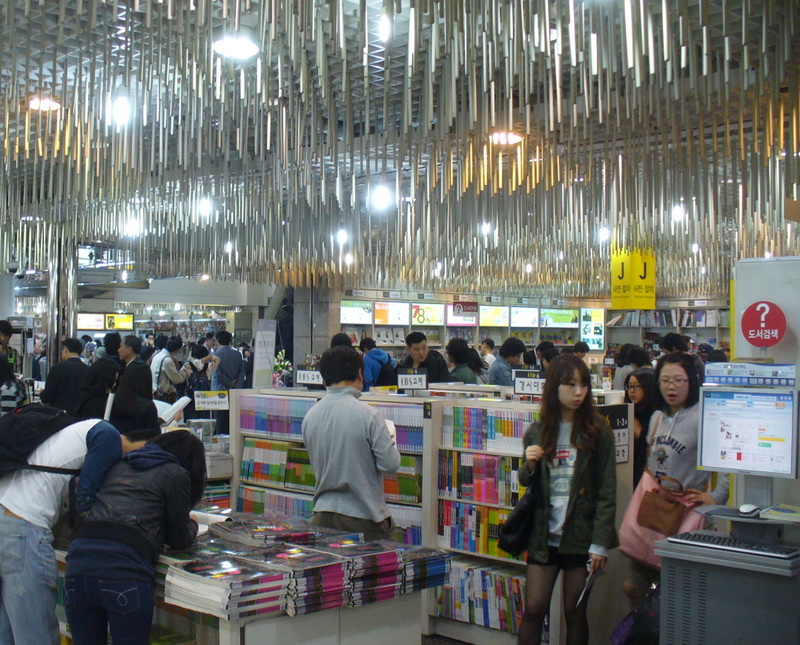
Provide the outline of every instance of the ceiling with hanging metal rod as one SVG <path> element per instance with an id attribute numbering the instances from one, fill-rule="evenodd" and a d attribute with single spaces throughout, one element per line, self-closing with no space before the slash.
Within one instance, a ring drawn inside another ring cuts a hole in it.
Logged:
<path id="1" fill-rule="evenodd" d="M 125 258 L 138 279 L 184 275 L 308 286 L 440 289 L 549 296 L 608 296 L 611 248 L 656 250 L 658 297 L 725 294 L 737 258 L 800 254 L 797 224 L 786 217 L 785 200 L 800 200 L 800 0 L 195 0 L 65 1 L 0 0 L 0 259 L 16 257 L 21 271 L 46 269 L 54 238 Z"/>

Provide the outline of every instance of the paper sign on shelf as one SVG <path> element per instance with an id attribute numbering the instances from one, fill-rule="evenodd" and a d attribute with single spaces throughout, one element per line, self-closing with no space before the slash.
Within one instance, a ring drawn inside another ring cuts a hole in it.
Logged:
<path id="1" fill-rule="evenodd" d="M 229 400 L 228 391 L 194 391 L 195 408 L 198 410 L 229 410 Z"/>
<path id="2" fill-rule="evenodd" d="M 428 385 L 427 378 L 427 369 L 423 368 L 398 368 L 398 389 L 409 390 L 420 390 L 427 389 Z"/>
<path id="3" fill-rule="evenodd" d="M 538 371 L 532 370 L 512 370 L 512 375 L 514 387 L 514 394 L 537 395 L 542 394 L 545 380 L 538 377 Z"/>
<path id="4" fill-rule="evenodd" d="M 295 385 L 325 385 L 319 371 L 312 368 L 300 367 L 295 372 L 294 379 Z"/>

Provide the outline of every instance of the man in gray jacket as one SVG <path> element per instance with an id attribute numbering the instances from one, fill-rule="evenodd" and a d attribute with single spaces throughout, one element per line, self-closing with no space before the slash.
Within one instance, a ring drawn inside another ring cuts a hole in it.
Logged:
<path id="1" fill-rule="evenodd" d="M 400 456 L 385 420 L 375 408 L 359 400 L 363 386 L 363 361 L 360 354 L 347 347 L 332 347 L 322 354 L 318 367 L 327 388 L 327 395 L 311 408 L 303 420 L 302 433 L 316 480 L 312 524 L 346 531 L 363 533 L 366 540 L 395 538 L 395 525 L 385 501 L 383 486 L 383 473 L 396 473 L 400 463 Z"/>

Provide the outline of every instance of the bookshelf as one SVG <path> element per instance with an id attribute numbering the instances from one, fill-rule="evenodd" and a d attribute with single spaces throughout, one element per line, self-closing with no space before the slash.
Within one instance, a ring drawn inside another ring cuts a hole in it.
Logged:
<path id="1" fill-rule="evenodd" d="M 722 342 L 730 342 L 730 309 L 726 307 L 697 307 L 678 306 L 667 308 L 660 308 L 653 310 L 609 310 L 606 325 L 609 335 L 609 344 L 620 345 L 626 343 L 639 345 L 651 351 L 657 350 L 658 344 L 665 334 L 671 332 L 691 335 L 697 344 L 707 343 L 719 349 Z"/>

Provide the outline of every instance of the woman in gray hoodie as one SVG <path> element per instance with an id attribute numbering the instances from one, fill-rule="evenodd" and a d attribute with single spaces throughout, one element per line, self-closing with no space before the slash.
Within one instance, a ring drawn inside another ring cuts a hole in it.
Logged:
<path id="1" fill-rule="evenodd" d="M 657 392 L 661 400 L 660 409 L 653 413 L 649 423 L 649 443 L 646 467 L 657 478 L 667 477 L 677 480 L 687 493 L 686 500 L 697 506 L 712 504 L 725 504 L 728 496 L 729 481 L 727 477 L 720 477 L 717 486 L 712 492 L 707 492 L 711 472 L 697 470 L 698 433 L 700 420 L 700 378 L 694 366 L 693 356 L 682 352 L 675 352 L 661 357 L 657 363 L 655 375 L 658 387 Z M 642 602 L 650 584 L 659 580 L 660 572 L 631 560 L 628 577 L 625 582 L 625 590 L 634 608 Z"/>

